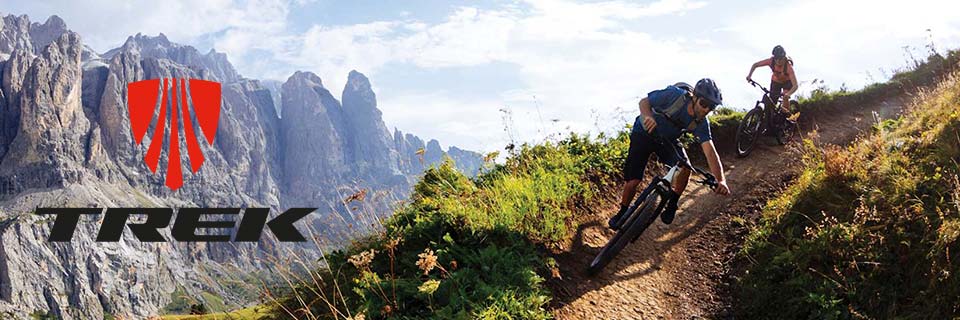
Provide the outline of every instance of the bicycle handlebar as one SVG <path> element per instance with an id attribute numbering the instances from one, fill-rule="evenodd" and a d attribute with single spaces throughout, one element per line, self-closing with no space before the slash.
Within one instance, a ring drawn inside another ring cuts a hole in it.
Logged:
<path id="1" fill-rule="evenodd" d="M 763 91 L 768 94 L 770 94 L 770 91 L 762 85 L 753 80 L 749 80 L 749 83 L 755 87 L 758 87 Z"/>
<path id="2" fill-rule="evenodd" d="M 699 180 L 695 180 L 695 182 L 702 184 L 708 185 L 712 188 L 717 188 L 718 184 L 715 177 L 710 173 L 698 168 L 690 166 L 693 170 L 705 178 Z"/>
<path id="3" fill-rule="evenodd" d="M 719 185 L 716 179 L 711 173 L 699 168 L 693 166 L 689 161 L 680 142 L 677 140 L 669 142 L 659 137 L 654 137 L 655 141 L 663 145 L 671 147 L 678 157 L 677 165 L 691 170 L 704 177 L 702 178 L 704 179 L 694 180 L 694 182 L 710 186 L 711 188 L 715 188 Z"/>

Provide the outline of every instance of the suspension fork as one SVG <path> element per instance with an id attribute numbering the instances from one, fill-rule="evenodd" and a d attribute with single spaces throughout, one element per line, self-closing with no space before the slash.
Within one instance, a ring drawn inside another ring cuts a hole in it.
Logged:
<path id="1" fill-rule="evenodd" d="M 658 182 L 658 181 L 655 180 L 646 187 L 639 195 L 634 202 L 633 207 L 631 211 L 636 210 L 636 209 L 640 203 L 639 202 L 646 198 L 649 194 L 649 193 L 653 191 L 656 186 Z M 659 179 L 659 177 L 656 178 Z"/>
<path id="2" fill-rule="evenodd" d="M 662 212 L 667 202 L 665 197 L 663 195 L 669 192 L 673 192 L 672 187 L 667 184 L 661 184 L 666 179 L 658 178 L 662 181 L 658 181 L 650 185 L 656 187 L 651 191 L 660 193 L 660 200 L 653 212 L 653 215 L 648 218 L 651 222 L 657 218 Z M 631 243 L 635 242 L 642 234 L 642 232 L 635 234 L 634 239 L 631 239 Z M 646 221 L 640 221 L 640 223 L 646 223 Z"/>

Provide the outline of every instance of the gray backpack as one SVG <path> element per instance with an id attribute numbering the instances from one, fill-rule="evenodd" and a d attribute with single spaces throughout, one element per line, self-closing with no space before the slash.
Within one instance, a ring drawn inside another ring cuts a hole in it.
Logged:
<path id="1" fill-rule="evenodd" d="M 684 110 L 693 97 L 693 87 L 685 82 L 678 82 L 672 86 L 674 86 L 684 90 L 685 94 L 673 101 L 670 106 L 661 111 L 652 108 L 654 112 L 663 116 L 670 122 L 677 127 L 691 132 L 700 124 L 700 120 L 696 119 L 687 126 L 686 126 L 680 121 L 671 117 L 671 115 L 675 114 Z"/>

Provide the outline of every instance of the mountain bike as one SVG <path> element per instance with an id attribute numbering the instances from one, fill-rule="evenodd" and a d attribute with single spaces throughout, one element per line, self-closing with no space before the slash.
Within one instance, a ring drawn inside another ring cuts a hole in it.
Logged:
<path id="1" fill-rule="evenodd" d="M 672 193 L 672 182 L 682 168 L 686 168 L 704 177 L 694 182 L 716 188 L 718 184 L 714 176 L 706 171 L 695 167 L 690 164 L 685 151 L 678 141 L 672 143 L 655 138 L 656 142 L 677 152 L 677 163 L 669 167 L 665 175 L 655 177 L 651 182 L 640 194 L 629 208 L 627 212 L 613 224 L 618 231 L 601 250 L 589 265 L 588 273 L 592 275 L 600 271 L 628 244 L 638 239 L 643 232 L 659 217 L 665 207 L 667 196 Z"/>
<path id="2" fill-rule="evenodd" d="M 781 107 L 782 103 L 782 98 L 775 102 L 772 101 L 770 91 L 762 85 L 752 80 L 749 82 L 755 87 L 759 87 L 764 93 L 762 99 L 756 102 L 755 107 L 746 114 L 739 124 L 735 138 L 735 142 L 737 149 L 737 155 L 740 157 L 745 157 L 751 152 L 756 142 L 762 134 L 770 134 L 774 136 L 779 144 L 784 145 L 793 140 L 795 136 L 799 136 L 799 127 L 795 117 L 791 118 L 790 115 L 783 111 Z M 773 105 L 774 111 L 773 119 L 767 119 L 764 110 L 766 101 Z M 797 107 L 797 102 L 791 100 L 791 105 Z"/>

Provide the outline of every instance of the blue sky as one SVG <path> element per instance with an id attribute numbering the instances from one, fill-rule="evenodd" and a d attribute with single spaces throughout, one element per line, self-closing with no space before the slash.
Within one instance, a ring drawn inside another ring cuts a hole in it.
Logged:
<path id="1" fill-rule="evenodd" d="M 694 82 L 701 77 L 713 77 L 723 89 L 726 105 L 743 109 L 753 104 L 759 92 L 743 80 L 751 63 L 768 56 L 772 45 L 782 44 L 795 61 L 802 94 L 812 89 L 811 81 L 818 78 L 831 87 L 859 88 L 868 83 L 887 79 L 897 69 L 906 66 L 911 55 L 925 57 L 930 42 L 940 51 L 960 47 L 960 4 L 956 1 L 831 1 L 821 0 L 782 2 L 666 0 L 644 1 L 574 1 L 546 0 L 478 2 L 470 1 L 295 1 L 275 0 L 253 1 L 125 1 L 115 0 L 75 1 L 0 1 L 0 12 L 30 15 L 32 20 L 41 22 L 53 13 L 59 15 L 98 53 L 120 45 L 128 35 L 165 33 L 171 41 L 224 52 L 244 77 L 283 80 L 298 69 L 316 72 L 333 93 L 341 92 L 348 72 L 354 68 L 370 77 L 387 125 L 450 145 L 486 152 L 502 149 L 511 138 L 532 143 L 555 138 L 558 133 L 613 131 L 636 117 L 636 103 L 645 93 L 678 81 Z M 768 69 L 757 70 L 754 79 L 768 79 Z M 506 110 L 512 121 L 504 121 Z"/>

